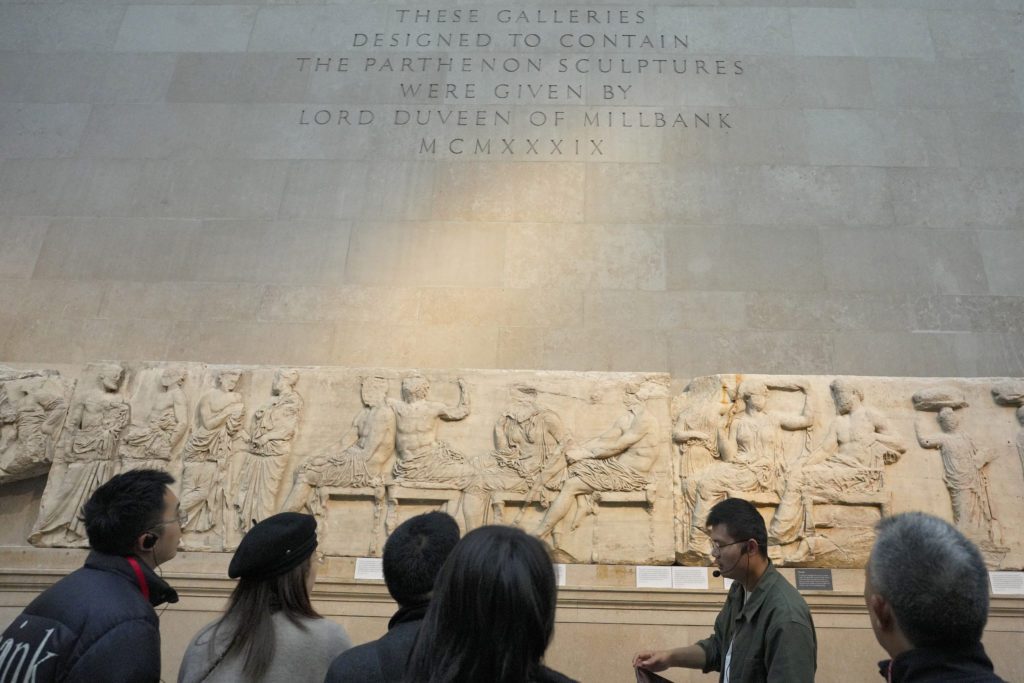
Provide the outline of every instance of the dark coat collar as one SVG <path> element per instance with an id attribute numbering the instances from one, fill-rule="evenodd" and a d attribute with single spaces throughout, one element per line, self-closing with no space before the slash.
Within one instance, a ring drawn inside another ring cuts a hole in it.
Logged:
<path id="1" fill-rule="evenodd" d="M 936 648 L 925 647 L 913 649 L 898 655 L 893 659 L 879 662 L 879 668 L 881 676 L 894 683 L 921 681 L 960 681 L 997 682 L 1002 680 L 994 672 L 994 667 L 980 642 L 962 649 Z"/>
<path id="2" fill-rule="evenodd" d="M 125 557 L 107 554 L 92 550 L 85 560 L 85 567 L 115 574 L 122 576 L 133 584 L 138 586 L 138 579 L 132 566 Z M 155 607 L 165 603 L 177 603 L 179 598 L 175 590 L 140 559 L 136 558 L 148 585 L 150 594 L 149 599 L 150 604 Z"/>
<path id="3" fill-rule="evenodd" d="M 415 621 L 419 621 L 423 619 L 429 606 L 429 601 L 407 605 L 401 605 L 389 621 L 388 626 L 388 631 L 400 624 Z"/>

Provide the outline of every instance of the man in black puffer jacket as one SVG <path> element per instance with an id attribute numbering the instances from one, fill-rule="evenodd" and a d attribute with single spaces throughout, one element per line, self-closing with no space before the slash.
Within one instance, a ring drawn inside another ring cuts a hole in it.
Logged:
<path id="1" fill-rule="evenodd" d="M 397 527 L 387 540 L 383 554 L 383 571 L 388 590 L 400 607 L 389 622 L 387 633 L 380 639 L 349 649 L 334 660 L 325 679 L 325 683 L 400 683 L 404 678 L 407 663 L 428 605 L 434 582 L 446 559 L 459 540 L 459 527 L 451 516 L 440 512 L 432 512 L 410 518 Z"/>
<path id="2" fill-rule="evenodd" d="M 175 480 L 168 474 L 155 470 L 135 470 L 116 476 L 97 489 L 81 510 L 92 550 L 83 566 L 35 598 L 0 636 L 0 679 L 5 683 L 66 681 L 70 683 L 147 683 L 161 679 L 159 620 L 153 607 L 178 600 L 176 592 L 154 572 L 155 567 L 175 556 L 183 522 L 177 499 L 168 487 Z"/>

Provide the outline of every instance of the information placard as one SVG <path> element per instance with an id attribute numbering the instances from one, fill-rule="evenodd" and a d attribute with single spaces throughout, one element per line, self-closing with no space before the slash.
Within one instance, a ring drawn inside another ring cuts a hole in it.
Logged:
<path id="1" fill-rule="evenodd" d="M 709 588 L 708 571 L 706 567 L 671 567 L 672 585 L 673 589 L 707 590 Z"/>
<path id="2" fill-rule="evenodd" d="M 636 588 L 672 588 L 672 567 L 666 566 L 636 566 Z"/>
<path id="3" fill-rule="evenodd" d="M 356 559 L 354 578 L 358 580 L 384 580 L 383 569 L 383 562 L 381 558 L 366 558 L 362 557 Z"/>
<path id="4" fill-rule="evenodd" d="M 1024 572 L 1014 571 L 997 571 L 989 573 L 991 587 L 993 595 L 1024 595 Z"/>
<path id="5" fill-rule="evenodd" d="M 798 590 L 814 590 L 833 591 L 833 582 L 831 569 L 821 568 L 798 568 L 795 570 L 796 576 L 796 586 Z"/>

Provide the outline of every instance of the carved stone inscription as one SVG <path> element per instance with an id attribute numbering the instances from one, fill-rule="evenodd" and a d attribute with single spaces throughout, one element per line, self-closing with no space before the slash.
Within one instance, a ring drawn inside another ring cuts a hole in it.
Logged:
<path id="1" fill-rule="evenodd" d="M 496 6 L 438 8 L 420 6 L 381 6 L 369 13 L 364 7 L 355 31 L 348 24 L 337 27 L 343 47 L 331 53 L 316 53 L 294 57 L 295 78 L 309 79 L 312 92 L 337 97 L 337 105 L 322 104 L 327 98 L 297 108 L 295 124 L 308 130 L 335 130 L 338 136 L 371 135 L 374 129 L 391 129 L 388 138 L 418 158 L 526 160 L 605 159 L 637 147 L 635 136 L 724 134 L 742 123 L 737 112 L 722 108 L 680 107 L 677 92 L 694 86 L 728 88 L 731 81 L 746 77 L 748 68 L 740 57 L 702 51 L 700 36 L 690 36 L 685 18 L 677 13 L 660 13 L 650 7 L 560 7 L 527 9 Z"/>
<path id="2" fill-rule="evenodd" d="M 283 509 L 316 515 L 322 550 L 332 555 L 377 555 L 396 524 L 425 510 L 446 510 L 467 530 L 488 523 L 514 524 L 548 541 L 562 561 L 706 565 L 711 559 L 705 521 L 712 506 L 730 496 L 749 499 L 763 512 L 771 557 L 783 565 L 861 568 L 873 542 L 873 526 L 883 515 L 919 509 L 948 518 L 978 544 L 991 568 L 1024 568 L 1024 381 L 1010 380 L 715 375 L 694 379 L 670 404 L 666 374 L 242 367 L 171 364 L 102 363 L 83 367 L 76 384 L 47 371 L 11 371 L 0 375 L 0 429 L 5 482 L 52 465 L 30 542 L 40 546 L 79 547 L 86 543 L 79 510 L 92 491 L 116 473 L 143 466 L 164 469 L 174 475 L 187 519 L 181 544 L 185 550 L 229 552 L 253 523 Z"/>

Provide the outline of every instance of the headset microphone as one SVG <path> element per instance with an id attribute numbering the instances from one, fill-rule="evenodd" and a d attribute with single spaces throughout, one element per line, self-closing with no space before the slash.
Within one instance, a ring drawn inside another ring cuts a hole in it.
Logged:
<path id="1" fill-rule="evenodd" d="M 721 570 L 713 570 L 712 575 L 716 578 L 722 577 L 723 573 Z M 739 564 L 739 557 L 730 568 L 725 571 L 731 571 Z M 747 548 L 743 547 L 741 551 L 741 555 L 747 555 Z"/>

